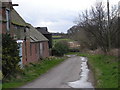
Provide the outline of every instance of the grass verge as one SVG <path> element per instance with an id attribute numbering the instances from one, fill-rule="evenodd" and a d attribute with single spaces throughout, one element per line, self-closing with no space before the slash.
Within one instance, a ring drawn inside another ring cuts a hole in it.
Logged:
<path id="1" fill-rule="evenodd" d="M 23 74 L 18 74 L 16 79 L 15 77 L 14 79 L 14 77 L 10 80 L 9 81 L 2 84 L 2 87 L 5 88 L 16 88 L 21 86 L 37 78 L 41 75 L 48 71 L 49 70 L 53 67 L 60 63 L 66 59 L 65 57 L 61 58 L 53 57 L 55 58 L 47 58 L 47 59 L 40 61 L 42 62 L 34 63 L 35 64 L 31 63 L 30 65 L 25 66 L 24 71 L 23 69 Z"/>
<path id="2" fill-rule="evenodd" d="M 96 88 L 118 88 L 118 78 L 119 76 L 120 77 L 119 75 L 118 77 L 118 62 L 118 58 L 114 56 L 100 55 L 83 54 L 82 54 L 79 55 L 82 56 L 88 57 L 88 61 L 90 65 L 95 76 L 96 86 Z"/>

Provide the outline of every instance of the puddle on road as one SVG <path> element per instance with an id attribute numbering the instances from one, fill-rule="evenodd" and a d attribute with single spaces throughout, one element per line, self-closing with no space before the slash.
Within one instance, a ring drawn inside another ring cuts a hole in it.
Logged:
<path id="1" fill-rule="evenodd" d="M 87 58 L 85 57 L 80 57 L 82 61 L 81 68 L 80 79 L 76 81 L 72 82 L 68 82 L 68 86 L 72 87 L 73 88 L 94 88 L 91 82 L 88 82 L 88 77 L 89 71 L 87 63 Z"/>

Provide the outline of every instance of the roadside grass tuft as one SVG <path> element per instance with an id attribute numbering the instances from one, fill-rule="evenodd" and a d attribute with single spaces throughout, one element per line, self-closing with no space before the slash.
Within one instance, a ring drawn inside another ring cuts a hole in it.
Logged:
<path id="1" fill-rule="evenodd" d="M 14 77 L 12 77 L 12 79 L 10 81 L 6 82 L 3 83 L 2 87 L 5 88 L 16 88 L 21 86 L 31 81 L 36 79 L 41 75 L 45 73 L 52 68 L 60 63 L 66 59 L 66 57 L 62 58 L 58 57 L 60 58 L 53 57 L 55 58 L 47 58 L 44 60 L 40 61 L 36 63 L 31 63 L 28 65 L 26 65 L 24 69 L 22 74 L 18 74 L 16 78 Z"/>
<path id="2" fill-rule="evenodd" d="M 118 88 L 118 58 L 114 56 L 102 55 L 98 55 L 84 54 L 80 54 L 80 56 L 83 56 L 88 57 L 88 61 L 90 65 L 95 76 L 96 84 L 96 88 Z"/>

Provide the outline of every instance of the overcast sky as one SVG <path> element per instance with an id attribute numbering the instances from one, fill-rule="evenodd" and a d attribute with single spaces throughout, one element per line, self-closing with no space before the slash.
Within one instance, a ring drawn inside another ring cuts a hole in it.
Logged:
<path id="1" fill-rule="evenodd" d="M 75 20 L 78 16 L 78 14 L 86 9 L 90 8 L 92 4 L 93 5 L 94 5 L 96 1 L 102 1 L 100 0 L 12 0 L 13 4 L 19 4 L 19 6 L 16 6 L 14 7 L 17 11 L 22 17 L 25 21 L 31 24 L 35 27 L 48 27 L 48 30 L 51 32 L 67 32 L 68 29 L 74 25 L 75 25 L 73 21 L 75 21 Z M 118 4 L 116 3 L 120 0 L 108 0 L 113 4 Z M 101 0 L 104 1 L 108 1 L 106 0 Z"/>

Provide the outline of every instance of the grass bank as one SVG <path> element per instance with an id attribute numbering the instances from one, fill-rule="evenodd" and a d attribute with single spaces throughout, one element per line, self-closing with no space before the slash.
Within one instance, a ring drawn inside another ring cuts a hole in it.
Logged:
<path id="1" fill-rule="evenodd" d="M 82 56 L 88 57 L 88 61 L 90 65 L 95 76 L 96 86 L 96 88 L 118 88 L 118 77 L 120 77 L 120 75 L 118 75 L 118 58 L 114 56 L 100 55 L 83 54 L 82 54 L 79 55 Z"/>
<path id="2" fill-rule="evenodd" d="M 55 58 L 48 58 L 44 60 L 40 61 L 42 62 L 34 63 L 35 64 L 31 63 L 30 65 L 26 66 L 25 67 L 23 71 L 23 74 L 18 74 L 16 78 L 13 77 L 12 79 L 7 82 L 3 83 L 3 88 L 16 88 L 21 86 L 37 78 L 41 75 L 43 74 L 55 66 L 62 62 L 66 59 L 65 57 L 61 58 L 53 57 Z"/>

